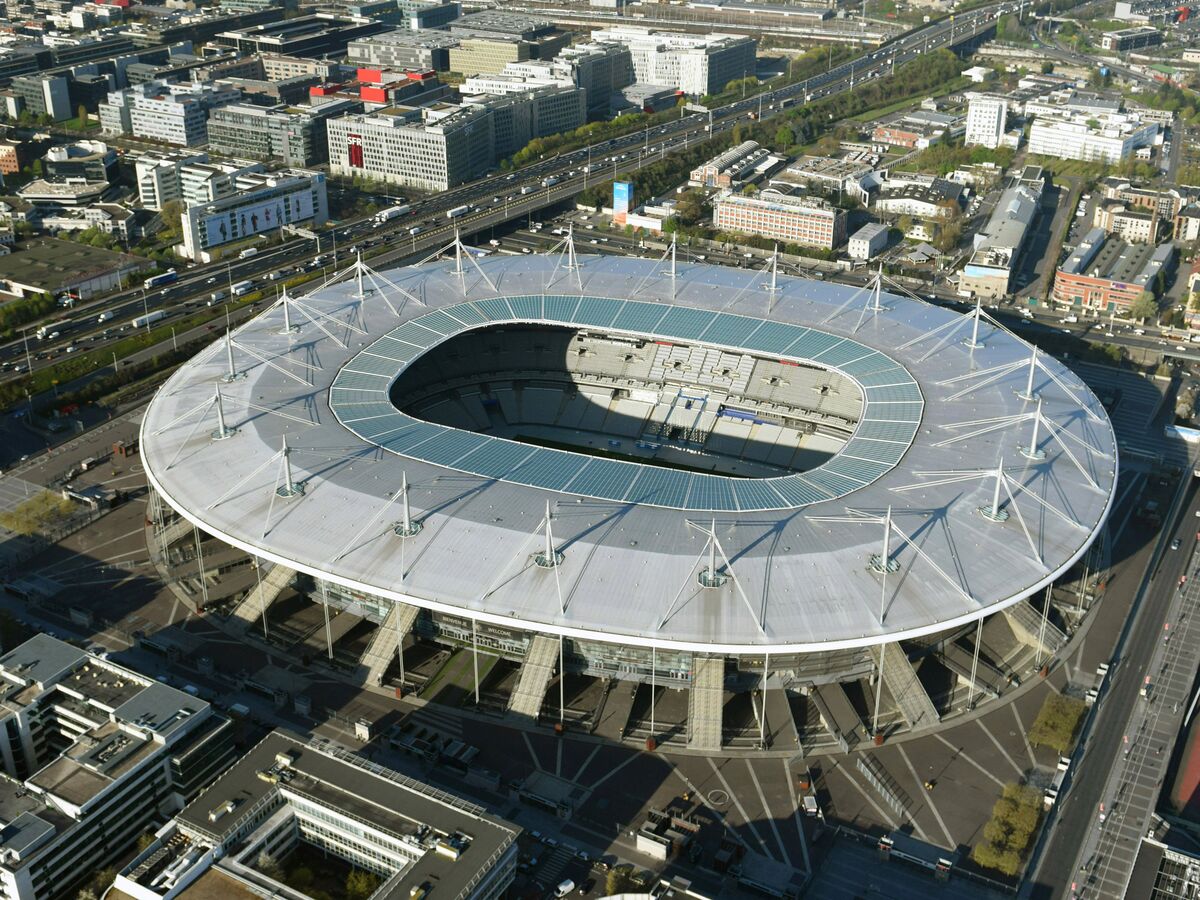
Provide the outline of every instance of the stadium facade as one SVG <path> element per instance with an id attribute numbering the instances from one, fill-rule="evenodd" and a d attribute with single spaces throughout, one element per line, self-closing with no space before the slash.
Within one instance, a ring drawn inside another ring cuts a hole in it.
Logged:
<path id="1" fill-rule="evenodd" d="M 860 289 L 777 274 L 663 260 L 576 256 L 452 258 L 380 274 L 361 264 L 306 296 L 285 298 L 186 364 L 159 390 L 142 424 L 143 457 L 159 510 L 159 536 L 202 530 L 260 560 L 259 578 L 233 612 L 250 624 L 298 577 L 314 600 L 352 612 L 376 626 L 361 658 L 361 675 L 374 683 L 405 683 L 404 650 L 417 640 L 502 657 L 520 666 L 506 702 L 514 715 L 562 717 L 561 694 L 549 690 L 560 672 L 688 690 L 688 716 L 677 740 L 710 752 L 725 744 L 721 710 L 730 695 L 780 690 L 807 703 L 831 739 L 846 745 L 876 728 L 925 728 L 987 696 L 996 696 L 1060 647 L 1073 623 L 1051 603 L 1049 587 L 1092 549 L 1112 504 L 1118 462 L 1114 434 L 1102 405 L 1077 376 L 991 321 L 982 310 L 967 316 L 874 286 Z"/>

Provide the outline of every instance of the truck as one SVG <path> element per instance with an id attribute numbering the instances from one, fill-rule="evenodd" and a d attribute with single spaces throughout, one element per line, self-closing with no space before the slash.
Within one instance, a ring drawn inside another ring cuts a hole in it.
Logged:
<path id="1" fill-rule="evenodd" d="M 254 289 L 254 283 L 249 280 L 244 280 L 233 285 L 231 289 L 232 295 L 236 297 L 243 296 Z"/>
<path id="2" fill-rule="evenodd" d="M 67 319 L 46 323 L 38 327 L 35 335 L 38 340 L 44 340 L 58 335 L 64 330 L 71 326 L 71 321 Z"/>
<path id="3" fill-rule="evenodd" d="M 97 324 L 100 324 L 110 320 L 113 318 L 113 313 L 110 311 L 106 311 L 99 314 L 97 318 Z"/>
<path id="4" fill-rule="evenodd" d="M 131 321 L 131 325 L 135 328 L 149 327 L 152 324 L 166 318 L 168 314 L 166 310 L 157 310 L 135 318 Z"/>
<path id="5" fill-rule="evenodd" d="M 1078 316 L 1074 314 L 1071 314 L 1064 317 L 1063 320 L 1066 323 L 1076 323 L 1079 321 Z"/>
<path id="6" fill-rule="evenodd" d="M 148 290 L 173 283 L 178 280 L 178 273 L 173 267 L 165 272 L 150 277 L 144 280 L 143 285 L 144 289 Z"/>
<path id="7" fill-rule="evenodd" d="M 404 204 L 391 207 L 377 212 L 373 217 L 374 227 L 378 227 L 391 220 L 399 218 L 411 211 L 411 205 Z"/>
<path id="8" fill-rule="evenodd" d="M 558 176 L 551 175 L 542 179 L 541 185 L 548 188 L 557 184 L 560 180 Z"/>
<path id="9" fill-rule="evenodd" d="M 226 298 L 226 292 L 218 290 L 211 293 L 207 305 L 212 306 Z"/>
<path id="10" fill-rule="evenodd" d="M 469 210 L 469 205 L 460 205 L 447 211 L 447 218 L 452 219 L 460 217 L 466 214 Z"/>
<path id="11" fill-rule="evenodd" d="M 250 247 L 241 251 L 238 255 L 238 259 L 248 259 L 257 255 L 258 253 L 258 249 L 254 247 Z"/>
<path id="12" fill-rule="evenodd" d="M 816 797 L 810 794 L 804 796 L 803 801 L 803 806 L 805 814 L 812 817 L 818 816 L 819 812 L 819 806 Z"/>

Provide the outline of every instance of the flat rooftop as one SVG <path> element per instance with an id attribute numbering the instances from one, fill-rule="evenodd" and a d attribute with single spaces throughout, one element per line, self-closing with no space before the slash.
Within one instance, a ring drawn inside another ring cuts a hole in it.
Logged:
<path id="1" fill-rule="evenodd" d="M 492 857 L 516 840 L 520 827 L 489 815 L 481 808 L 348 753 L 340 758 L 286 733 L 275 730 L 252 749 L 176 818 L 186 830 L 201 834 L 218 845 L 227 842 L 243 823 L 247 814 L 273 793 L 298 795 L 350 815 L 391 834 L 415 836 L 423 825 L 446 837 L 460 831 L 471 838 L 470 844 L 455 861 L 437 853 L 429 843 L 427 852 L 409 867 L 397 884 L 392 896 L 408 898 L 410 888 L 430 879 L 445 896 L 458 896 L 478 874 L 492 864 Z M 258 774 L 276 767 L 278 754 L 291 754 L 292 780 L 274 783 L 261 779 Z M 229 801 L 236 804 L 235 811 L 214 823 L 209 820 L 209 811 Z"/>
<path id="2" fill-rule="evenodd" d="M 145 259 L 69 241 L 47 238 L 23 243 L 15 252 L 0 257 L 0 282 L 9 281 L 38 288 L 52 292 L 77 280 L 84 280 L 121 269 L 129 271 L 147 267 L 149 263 Z"/>

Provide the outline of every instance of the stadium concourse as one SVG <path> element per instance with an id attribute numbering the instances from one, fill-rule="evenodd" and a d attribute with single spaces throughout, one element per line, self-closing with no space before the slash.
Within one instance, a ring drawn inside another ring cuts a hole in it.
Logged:
<path id="1" fill-rule="evenodd" d="M 775 260 L 751 272 L 662 258 L 578 257 L 568 236 L 558 254 L 477 258 L 457 241 L 420 265 L 379 273 L 360 262 L 303 296 L 286 296 L 180 368 L 155 396 L 143 421 L 142 445 L 161 547 L 192 538 L 193 526 L 254 559 L 254 576 L 226 608 L 232 622 L 255 625 L 281 596 L 303 595 L 324 608 L 329 653 L 350 628 L 368 632 L 355 663 L 363 680 L 415 686 L 414 662 L 432 647 L 470 656 L 475 674 L 465 693 L 480 703 L 480 656 L 512 667 L 503 701 L 511 715 L 562 721 L 566 678 L 651 684 L 650 736 L 710 752 L 737 740 L 770 742 L 766 719 L 784 709 L 805 735 L 847 747 L 875 733 L 929 727 L 1005 690 L 1056 652 L 1076 622 L 1051 600 L 1051 584 L 1089 554 L 1111 508 L 1117 467 L 1115 438 L 1103 406 L 1076 375 L 1003 329 L 980 308 L 966 316 L 887 290 L 883 275 L 862 289 L 784 276 Z M 667 733 L 653 705 L 668 690 L 685 712 Z M 754 727 L 731 732 L 726 707 L 748 700 Z"/>

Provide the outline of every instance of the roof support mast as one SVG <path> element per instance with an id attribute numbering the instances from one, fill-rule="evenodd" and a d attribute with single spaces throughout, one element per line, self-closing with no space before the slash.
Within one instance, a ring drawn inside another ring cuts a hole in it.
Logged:
<path id="1" fill-rule="evenodd" d="M 233 436 L 237 430 L 232 428 L 227 427 L 223 407 L 223 401 L 219 386 L 218 384 L 215 388 L 215 396 L 214 398 L 217 422 L 217 428 L 210 434 L 213 440 L 223 440 Z"/>
<path id="2" fill-rule="evenodd" d="M 1022 455 L 1031 460 L 1040 460 L 1045 458 L 1045 451 L 1039 449 L 1039 427 L 1042 417 L 1042 400 L 1038 397 L 1036 409 L 1032 417 L 1032 434 L 1029 445 L 1021 448 Z"/>
<path id="3" fill-rule="evenodd" d="M 1038 348 L 1034 346 L 1031 351 L 1028 374 L 1025 389 L 1023 393 L 1019 392 L 1018 396 L 1022 399 L 1029 401 L 1036 399 L 1038 395 L 1034 391 L 1034 379 L 1037 366 L 1037 360 Z"/>

